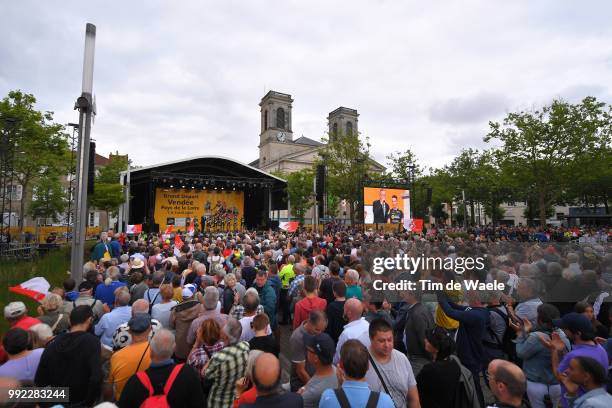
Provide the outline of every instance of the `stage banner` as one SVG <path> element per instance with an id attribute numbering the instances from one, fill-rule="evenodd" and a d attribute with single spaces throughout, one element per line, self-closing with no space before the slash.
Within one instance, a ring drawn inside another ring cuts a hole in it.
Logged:
<path id="1" fill-rule="evenodd" d="M 202 216 L 207 217 L 207 223 L 219 225 L 239 223 L 244 214 L 244 192 L 239 191 L 180 189 L 180 190 L 156 188 L 154 217 L 155 223 L 159 225 L 160 230 L 166 230 L 169 225 L 175 225 L 174 230 L 185 230 L 185 226 L 189 226 L 194 217 L 196 223 L 201 230 L 200 221 Z"/>

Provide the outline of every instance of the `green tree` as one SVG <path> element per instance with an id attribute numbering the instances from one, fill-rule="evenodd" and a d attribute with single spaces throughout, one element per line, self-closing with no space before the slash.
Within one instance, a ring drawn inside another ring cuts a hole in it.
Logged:
<path id="1" fill-rule="evenodd" d="M 1 166 L 3 171 L 10 171 L 8 177 L 22 186 L 23 194 L 20 204 L 20 212 L 19 229 L 23 230 L 26 206 L 34 184 L 46 174 L 66 174 L 70 162 L 66 159 L 68 151 L 67 135 L 62 125 L 53 122 L 53 112 L 42 112 L 35 109 L 36 99 L 32 94 L 25 93 L 19 90 L 15 90 L 8 93 L 0 103 L 0 132 L 3 136 L 3 147 L 12 152 L 12 162 L 7 166 Z M 3 178 L 6 174 L 0 174 Z"/>
<path id="2" fill-rule="evenodd" d="M 312 169 L 308 168 L 282 176 L 280 176 L 287 180 L 287 192 L 292 215 L 298 219 L 301 225 L 304 223 L 305 215 L 309 208 L 310 208 L 314 205 L 313 193 L 314 173 Z"/>
<path id="3" fill-rule="evenodd" d="M 107 212 L 109 227 L 111 217 L 117 215 L 119 206 L 125 201 L 125 193 L 124 186 L 120 184 L 120 172 L 127 170 L 128 163 L 128 159 L 127 155 L 120 155 L 111 155 L 109 159 L 109 163 L 101 168 L 94 182 L 94 192 L 89 198 L 89 204 L 96 208 Z"/>
<path id="4" fill-rule="evenodd" d="M 320 153 L 322 162 L 323 160 L 327 166 L 327 190 L 328 194 L 336 197 L 340 200 L 346 200 L 348 206 L 351 223 L 355 224 L 356 214 L 357 210 L 361 201 L 362 189 L 363 181 L 366 176 L 369 169 L 369 151 L 370 145 L 368 139 L 363 142 L 357 132 L 346 134 L 339 132 L 334 138 L 329 135 L 325 140 L 327 143 Z"/>
<path id="5" fill-rule="evenodd" d="M 508 114 L 502 123 L 490 122 L 490 131 L 484 139 L 486 142 L 497 140 L 502 144 L 497 153 L 501 166 L 509 170 L 518 182 L 519 189 L 538 210 L 538 217 L 541 223 L 545 223 L 548 208 L 554 204 L 566 202 L 572 199 L 567 194 L 576 184 L 576 169 L 585 164 L 583 160 L 597 151 L 605 151 L 605 147 L 610 146 L 612 121 L 610 119 L 610 108 L 592 97 L 587 97 L 577 104 L 571 104 L 562 100 L 554 100 L 551 104 L 532 111 L 522 111 Z M 588 174 L 592 171 L 587 167 L 584 174 Z"/>
<path id="6" fill-rule="evenodd" d="M 67 197 L 61 182 L 61 175 L 47 173 L 36 179 L 33 185 L 32 201 L 31 201 L 28 209 L 28 213 L 32 218 L 36 219 L 40 218 L 58 220 L 60 215 L 64 213 L 67 205 Z"/>
<path id="7" fill-rule="evenodd" d="M 387 156 L 388 162 L 388 174 L 396 179 L 412 180 L 412 176 L 417 179 L 423 176 L 423 169 L 419 163 L 414 153 L 409 149 L 407 149 L 403 152 L 397 151 Z M 413 170 L 413 174 L 411 174 L 411 167 Z"/>

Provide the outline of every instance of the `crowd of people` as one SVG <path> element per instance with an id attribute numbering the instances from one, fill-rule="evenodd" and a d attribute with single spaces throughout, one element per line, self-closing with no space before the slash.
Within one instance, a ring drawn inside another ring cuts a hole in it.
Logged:
<path id="1" fill-rule="evenodd" d="M 201 233 L 194 236 L 141 235 L 129 238 L 104 231 L 92 251 L 90 262 L 85 263 L 82 283 L 67 277 L 62 286 L 51 289 L 36 311 L 28 311 L 23 302 L 10 302 L 3 310 L 10 329 L 3 334 L 0 352 L 0 381 L 3 387 L 70 387 L 70 401 L 62 405 L 80 407 L 109 404 L 125 407 L 151 406 L 194 407 L 487 407 L 612 407 L 610 368 L 612 360 L 612 247 L 607 239 L 611 230 L 544 230 L 483 227 L 464 230 L 433 228 L 419 235 L 405 232 L 361 231 L 337 227 L 330 231 Z M 379 275 L 371 274 L 371 259 L 382 254 L 434 258 L 482 257 L 487 260 L 483 269 L 460 273 L 428 265 L 410 273 L 392 268 Z M 373 281 L 397 282 L 426 280 L 439 283 L 460 282 L 460 286 L 447 286 L 434 290 L 376 291 Z M 504 289 L 472 290 L 465 285 L 467 280 L 504 283 Z"/>

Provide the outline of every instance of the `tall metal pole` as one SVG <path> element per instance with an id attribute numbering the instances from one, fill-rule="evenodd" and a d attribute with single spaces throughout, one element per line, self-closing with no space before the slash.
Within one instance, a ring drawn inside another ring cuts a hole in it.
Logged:
<path id="1" fill-rule="evenodd" d="M 77 167 L 76 182 L 77 188 L 75 200 L 75 215 L 71 253 L 71 277 L 78 283 L 82 281 L 87 222 L 88 218 L 87 193 L 91 123 L 93 111 L 92 93 L 96 27 L 88 23 L 86 28 L 82 89 L 82 94 L 77 100 L 75 108 L 79 110 L 79 141 L 77 155 Z"/>

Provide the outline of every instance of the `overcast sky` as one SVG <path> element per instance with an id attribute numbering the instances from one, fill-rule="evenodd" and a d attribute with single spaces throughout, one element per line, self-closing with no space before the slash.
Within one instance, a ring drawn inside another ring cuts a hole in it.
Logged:
<path id="1" fill-rule="evenodd" d="M 85 23 L 90 22 L 97 26 L 94 84 L 98 113 L 92 132 L 99 154 L 128 153 L 136 165 L 148 165 L 198 155 L 222 155 L 248 162 L 258 157 L 259 101 L 269 89 L 293 95 L 293 131 L 296 138 L 302 135 L 318 140 L 326 133 L 326 114 L 341 105 L 359 110 L 359 131 L 371 139 L 373 158 L 385 164 L 388 153 L 411 148 L 425 167 L 447 164 L 463 147 L 483 148 L 489 120 L 501 120 L 506 112 L 538 106 L 560 97 L 576 102 L 589 94 L 612 104 L 612 2 L 606 0 L 584 2 L 568 1 L 372 1 L 157 1 L 51 2 L 19 0 L 2 2 L 0 9 L 0 95 L 17 88 L 37 96 L 39 109 L 54 111 L 57 123 L 78 122 L 73 106 L 80 93 Z"/>

